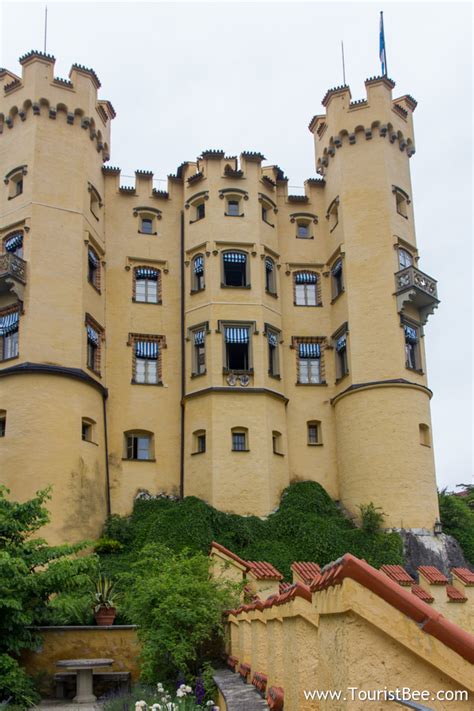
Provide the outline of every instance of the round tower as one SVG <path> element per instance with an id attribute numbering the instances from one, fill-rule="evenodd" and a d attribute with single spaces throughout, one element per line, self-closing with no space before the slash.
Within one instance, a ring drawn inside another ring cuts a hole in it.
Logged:
<path id="1" fill-rule="evenodd" d="M 0 409 L 2 413 L 2 481 L 11 491 L 11 496 L 23 500 L 42 488 L 52 486 L 52 499 L 49 505 L 54 525 L 47 534 L 51 540 L 67 541 L 99 534 L 108 508 L 106 450 L 104 346 L 105 333 L 103 288 L 105 279 L 105 254 L 102 163 L 108 158 L 109 126 L 114 113 L 110 104 L 97 98 L 100 82 L 92 70 L 73 64 L 68 80 L 54 78 L 54 57 L 32 51 L 21 58 L 22 77 L 3 70 L 0 75 L 0 168 L 3 179 L 0 204 L 0 341 Z"/>
<path id="2" fill-rule="evenodd" d="M 309 125 L 315 139 L 317 169 L 326 181 L 326 217 L 333 255 L 338 255 L 343 274 L 332 273 L 331 278 L 340 282 L 331 310 L 332 338 L 336 368 L 336 386 L 332 401 L 335 415 L 338 473 L 341 503 L 352 512 L 371 501 L 386 513 L 385 526 L 432 529 L 438 515 L 429 402 L 432 394 L 427 385 L 425 355 L 423 345 L 424 327 L 428 316 L 438 304 L 436 282 L 419 269 L 415 234 L 409 160 L 415 151 L 412 117 L 417 102 L 409 95 L 392 100 L 393 82 L 385 76 L 366 80 L 367 98 L 352 102 L 349 87 L 343 86 L 328 91 L 323 101 L 327 114 L 315 117 Z"/>

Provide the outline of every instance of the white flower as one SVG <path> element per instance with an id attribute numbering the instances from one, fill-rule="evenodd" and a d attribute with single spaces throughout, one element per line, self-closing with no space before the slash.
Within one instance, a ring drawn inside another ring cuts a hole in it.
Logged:
<path id="1" fill-rule="evenodd" d="M 185 686 L 184 688 L 185 692 L 189 694 L 190 693 L 192 693 L 192 688 L 189 686 Z"/>
<path id="2" fill-rule="evenodd" d="M 181 687 L 177 690 L 176 695 L 179 699 L 180 698 L 184 697 L 186 695 L 183 689 Z"/>
<path id="3" fill-rule="evenodd" d="M 136 711 L 139 711 L 144 708 L 147 708 L 147 705 L 145 701 L 141 700 L 136 702 L 135 707 Z"/>
<path id="4" fill-rule="evenodd" d="M 163 692 L 164 690 L 163 684 L 159 683 L 157 685 L 157 691 L 159 692 Z"/>
<path id="5" fill-rule="evenodd" d="M 211 699 L 210 701 L 208 701 L 206 705 L 208 707 L 212 707 L 210 706 L 214 707 L 214 703 Z"/>

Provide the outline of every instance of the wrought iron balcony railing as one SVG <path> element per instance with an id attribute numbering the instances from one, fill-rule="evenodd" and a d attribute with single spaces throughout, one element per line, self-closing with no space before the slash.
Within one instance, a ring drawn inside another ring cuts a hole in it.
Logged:
<path id="1" fill-rule="evenodd" d="M 399 271 L 395 275 L 395 282 L 398 312 L 402 312 L 406 303 L 412 304 L 415 308 L 419 309 L 422 322 L 426 323 L 428 316 L 432 314 L 439 303 L 437 288 L 437 281 L 419 270 L 415 266 L 410 266 Z"/>

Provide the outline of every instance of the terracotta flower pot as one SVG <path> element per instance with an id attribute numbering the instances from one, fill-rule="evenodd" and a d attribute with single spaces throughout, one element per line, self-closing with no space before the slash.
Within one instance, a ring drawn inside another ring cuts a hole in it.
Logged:
<path id="1" fill-rule="evenodd" d="M 112 625 L 115 619 L 116 615 L 116 608 L 112 607 L 108 608 L 103 605 L 95 614 L 95 618 L 97 625 L 104 626 L 108 626 Z"/>

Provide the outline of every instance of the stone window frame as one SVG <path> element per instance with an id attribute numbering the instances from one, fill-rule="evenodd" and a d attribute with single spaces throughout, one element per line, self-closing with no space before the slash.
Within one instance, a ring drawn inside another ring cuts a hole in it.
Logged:
<path id="1" fill-rule="evenodd" d="M 405 361 L 405 369 L 424 375 L 421 342 L 421 338 L 424 337 L 424 331 L 421 323 L 405 316 L 400 316 L 400 326 L 403 330 Z M 409 359 L 407 347 L 408 343 L 406 338 L 405 329 L 405 325 L 415 330 L 417 334 L 417 342 L 414 349 L 415 363 L 419 367 L 411 367 L 409 364 Z"/>
<path id="2" fill-rule="evenodd" d="M 162 305 L 162 271 L 154 266 L 151 266 L 147 264 L 137 264 L 132 267 L 132 302 L 139 304 L 143 304 Z M 147 301 L 149 300 L 141 301 L 136 299 L 136 286 L 137 278 L 136 273 L 139 268 L 147 269 L 151 269 L 157 272 L 157 301 Z"/>
<path id="3" fill-rule="evenodd" d="M 268 364 L 267 372 L 269 376 L 278 380 L 281 380 L 281 366 L 280 351 L 279 347 L 282 343 L 281 334 L 281 330 L 274 326 L 266 322 L 264 325 L 263 337 L 267 340 L 268 358 L 267 362 Z M 270 344 L 268 338 L 269 333 L 275 336 L 277 340 L 277 345 L 274 352 L 275 362 L 275 372 L 271 372 L 270 363 Z"/>
<path id="4" fill-rule="evenodd" d="M 225 188 L 220 190 L 219 191 L 219 198 L 226 201 L 226 209 L 224 212 L 224 216 L 235 217 L 245 217 L 245 214 L 243 210 L 243 201 L 247 201 L 249 198 L 248 192 L 244 190 L 236 188 Z M 227 208 L 229 201 L 233 202 L 234 201 L 238 202 L 239 211 L 238 214 L 234 215 L 227 212 Z"/>
<path id="5" fill-rule="evenodd" d="M 4 363 L 19 358 L 20 352 L 20 324 L 22 312 L 20 304 L 16 303 L 17 304 L 10 305 L 0 309 L 0 317 L 6 316 L 14 313 L 18 313 L 18 327 L 14 333 L 16 333 L 15 346 L 16 344 L 16 353 L 12 356 L 4 357 L 5 351 L 5 340 L 8 336 L 4 335 L 0 336 L 0 363 Z"/>
<path id="6" fill-rule="evenodd" d="M 282 433 L 276 430 L 272 430 L 272 453 L 278 456 L 285 456 L 284 452 L 280 451 L 283 440 L 283 436 Z"/>
<path id="7" fill-rule="evenodd" d="M 101 377 L 101 367 L 103 344 L 105 341 L 105 330 L 94 318 L 90 313 L 86 313 L 85 317 L 86 337 L 86 361 L 87 369 L 93 372 L 96 376 Z M 99 339 L 99 343 L 96 348 L 93 367 L 89 363 L 89 358 L 88 345 L 89 343 L 87 335 L 87 326 L 91 327 L 98 333 Z"/>
<path id="8" fill-rule="evenodd" d="M 206 286 L 206 254 L 203 252 L 198 252 L 192 256 L 190 261 L 191 275 L 191 294 L 199 293 L 205 290 Z M 199 283 L 198 278 L 194 271 L 194 261 L 199 257 L 201 257 L 203 261 L 203 273 L 202 280 L 203 284 L 201 288 L 198 288 Z"/>
<path id="9" fill-rule="evenodd" d="M 201 217 L 198 216 L 198 208 L 200 204 L 205 206 L 205 202 L 209 199 L 209 190 L 204 190 L 194 194 L 187 199 L 185 203 L 185 209 L 188 210 L 193 207 L 194 212 L 194 218 L 189 220 L 189 224 L 193 224 L 200 221 L 206 217 L 206 213 Z"/>
<path id="10" fill-rule="evenodd" d="M 345 291 L 345 263 L 342 254 L 339 254 L 330 266 L 329 269 L 329 273 L 331 281 L 331 304 L 335 302 Z M 339 289 L 339 284 L 338 280 L 333 273 L 333 270 L 339 262 L 341 265 L 341 283 Z"/>
<path id="11" fill-rule="evenodd" d="M 395 205 L 397 213 L 404 218 L 408 220 L 408 205 L 410 205 L 411 201 L 409 194 L 404 190 L 398 186 L 392 184 L 392 192 L 395 197 Z"/>
<path id="12" fill-rule="evenodd" d="M 327 385 L 326 376 L 325 351 L 329 348 L 326 336 L 292 336 L 290 348 L 296 351 L 296 385 L 301 386 L 311 386 L 315 387 Z M 317 343 L 320 347 L 320 381 L 317 383 L 304 383 L 300 382 L 300 366 L 299 345 L 306 343 Z"/>
<path id="13" fill-rule="evenodd" d="M 156 236 L 158 235 L 156 222 L 162 219 L 162 211 L 156 208 L 147 206 L 139 206 L 134 208 L 133 209 L 133 216 L 138 219 L 138 226 L 137 231 L 139 235 L 150 236 Z M 142 219 L 152 220 L 152 228 L 151 232 L 145 231 L 141 229 L 142 225 Z"/>
<path id="14" fill-rule="evenodd" d="M 207 447 L 207 434 L 206 430 L 201 428 L 201 429 L 196 430 L 192 433 L 193 443 L 193 450 L 191 453 L 192 456 L 206 453 Z"/>
<path id="15" fill-rule="evenodd" d="M 264 223 L 273 228 L 276 226 L 266 218 L 265 213 L 273 212 L 274 214 L 278 214 L 278 209 L 276 203 L 263 193 L 258 193 L 258 201 L 261 206 L 261 218 Z"/>
<path id="16" fill-rule="evenodd" d="M 332 201 L 328 207 L 326 214 L 326 218 L 329 224 L 329 232 L 332 233 L 335 229 L 339 223 L 339 211 L 340 199 L 337 195 Z"/>
<path id="17" fill-rule="evenodd" d="M 231 452 L 250 452 L 249 441 L 249 431 L 247 427 L 235 426 L 231 428 Z M 244 435 L 244 448 L 234 448 L 235 441 L 234 440 L 234 435 Z"/>
<path id="18" fill-rule="evenodd" d="M 223 372 L 224 374 L 235 373 L 239 375 L 254 375 L 254 370 L 252 336 L 257 335 L 259 333 L 256 326 L 256 321 L 248 321 L 223 319 L 218 321 L 218 328 L 216 329 L 216 333 L 222 333 L 222 352 Z M 227 345 L 225 339 L 225 331 L 226 327 L 235 328 L 249 328 L 248 359 L 248 368 L 245 370 L 241 370 L 229 369 L 227 366 Z"/>
<path id="19" fill-rule="evenodd" d="M 265 293 L 270 296 L 278 298 L 277 275 L 277 271 L 278 265 L 276 259 L 272 255 L 268 254 L 264 254 L 263 257 L 264 272 L 265 286 Z M 272 270 L 267 270 L 267 260 L 272 261 Z M 271 274 L 270 279 L 268 279 L 268 274 Z"/>
<path id="20" fill-rule="evenodd" d="M 88 191 L 90 195 L 90 211 L 96 220 L 99 221 L 100 219 L 100 211 L 104 204 L 100 195 L 98 191 L 92 183 L 88 182 Z"/>
<path id="21" fill-rule="evenodd" d="M 102 269 L 101 260 L 100 256 L 94 246 L 89 243 L 87 246 L 87 281 L 100 295 L 101 291 Z M 91 262 L 89 258 L 89 251 L 92 253 L 97 261 L 97 265 L 92 273 L 91 271 Z"/>
<path id="22" fill-rule="evenodd" d="M 206 375 L 207 371 L 207 358 L 206 343 L 207 337 L 211 332 L 209 325 L 209 321 L 206 321 L 195 324 L 187 328 L 187 340 L 190 341 L 191 347 L 191 378 L 194 378 Z M 198 372 L 198 365 L 196 347 L 194 340 L 194 333 L 203 329 L 205 333 L 204 346 L 204 369 L 202 372 Z"/>
<path id="23" fill-rule="evenodd" d="M 298 239 L 309 240 L 314 240 L 314 234 L 310 234 L 310 230 L 311 224 L 317 225 L 319 220 L 317 215 L 313 213 L 305 212 L 290 213 L 290 221 L 292 224 L 296 224 L 296 233 L 295 237 Z M 306 226 L 308 229 L 308 235 L 304 236 L 299 234 L 299 226 Z"/>
<path id="24" fill-rule="evenodd" d="M 163 373 L 163 366 L 162 351 L 167 348 L 166 339 L 165 335 L 138 333 L 129 333 L 127 342 L 127 346 L 130 346 L 132 351 L 132 371 L 131 384 L 135 385 L 156 386 L 163 386 L 163 381 L 162 377 Z M 141 382 L 137 382 L 135 378 L 136 376 L 136 361 L 137 357 L 135 351 L 135 343 L 138 341 L 144 341 L 158 344 L 157 373 L 157 383 Z"/>
<path id="25" fill-rule="evenodd" d="M 221 286 L 221 288 L 232 289 L 251 289 L 250 253 L 244 248 L 240 247 L 234 248 L 230 246 L 220 251 Z M 234 252 L 246 255 L 245 270 L 245 274 L 246 284 L 241 286 L 229 285 L 225 284 L 225 276 L 224 255 L 230 252 Z"/>
<path id="26" fill-rule="evenodd" d="M 14 254 L 18 259 L 22 259 L 24 261 L 25 240 L 26 234 L 26 230 L 24 226 L 11 230 L 2 237 L 0 241 L 1 243 L 1 254 Z M 18 255 L 13 252 L 8 252 L 5 246 L 8 240 L 17 235 L 21 235 L 22 239 L 22 254 Z"/>
<path id="27" fill-rule="evenodd" d="M 24 176 L 26 176 L 28 172 L 27 167 L 29 167 L 25 164 L 16 167 L 7 173 L 4 178 L 4 183 L 8 188 L 8 200 L 11 200 L 19 196 L 24 193 Z"/>
<path id="28" fill-rule="evenodd" d="M 335 382 L 336 384 L 344 378 L 350 373 L 349 362 L 349 356 L 348 341 L 347 337 L 349 333 L 349 329 L 348 322 L 345 322 L 332 334 L 331 339 L 335 354 L 335 375 L 336 373 Z M 343 337 L 347 338 L 344 350 L 344 356 L 340 355 L 341 351 L 337 349 L 337 341 Z"/>
<path id="29" fill-rule="evenodd" d="M 93 444 L 97 444 L 95 441 L 96 421 L 89 417 L 81 417 L 81 437 L 83 441 Z M 88 433 L 88 436 L 85 434 Z"/>
<path id="30" fill-rule="evenodd" d="M 316 271 L 315 269 L 310 267 L 311 268 L 301 268 L 294 270 L 291 274 L 293 282 L 293 305 L 297 307 L 307 307 L 311 308 L 323 306 L 322 301 L 322 275 L 320 271 Z M 296 280 L 296 274 L 309 273 L 316 275 L 315 294 L 315 304 L 304 303 L 304 304 L 297 303 L 296 289 L 297 285 Z"/>

